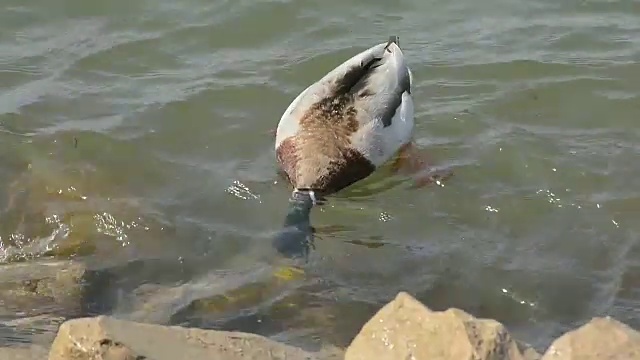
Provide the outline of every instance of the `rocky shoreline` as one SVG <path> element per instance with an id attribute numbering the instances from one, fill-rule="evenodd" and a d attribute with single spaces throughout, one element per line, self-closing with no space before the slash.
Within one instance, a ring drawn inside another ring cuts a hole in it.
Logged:
<path id="1" fill-rule="evenodd" d="M 440 360 L 582 360 L 595 359 L 628 360 L 640 359 L 640 332 L 612 318 L 594 318 L 584 325 L 557 338 L 542 355 L 527 345 L 512 338 L 505 326 L 494 320 L 476 318 L 461 310 L 453 308 L 445 311 L 432 311 L 407 293 L 401 292 L 368 321 L 346 349 L 324 348 L 317 352 L 310 352 L 253 334 L 158 325 L 127 321 L 105 316 L 81 318 L 66 321 L 60 325 L 50 346 L 36 345 L 0 348 L 0 359 L 29 360 L 41 359 L 58 360 L 170 360 L 185 359 L 194 360 L 217 359 L 240 360 L 258 359 L 323 360 L 337 359 L 354 360 L 376 359 L 387 360 L 435 359 Z"/>

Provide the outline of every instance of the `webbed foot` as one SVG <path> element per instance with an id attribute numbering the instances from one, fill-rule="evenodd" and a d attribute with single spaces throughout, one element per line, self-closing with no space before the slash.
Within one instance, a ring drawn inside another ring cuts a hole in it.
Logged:
<path id="1" fill-rule="evenodd" d="M 443 186 L 444 181 L 453 176 L 453 171 L 449 169 L 432 170 L 432 163 L 426 153 L 417 148 L 412 141 L 403 146 L 400 150 L 396 159 L 392 165 L 392 171 L 398 174 L 407 175 L 413 177 L 413 187 L 418 188 L 435 183 L 440 186 Z"/>

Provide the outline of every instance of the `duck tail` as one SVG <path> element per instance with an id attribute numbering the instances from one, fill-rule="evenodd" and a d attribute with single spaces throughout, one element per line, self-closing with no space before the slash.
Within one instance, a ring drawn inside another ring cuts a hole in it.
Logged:
<path id="1" fill-rule="evenodd" d="M 303 258 L 307 259 L 310 251 L 313 247 L 313 228 L 310 222 L 310 217 L 311 209 L 319 203 L 313 190 L 305 189 L 294 189 L 290 197 L 287 212 L 282 229 L 278 232 L 273 240 L 273 246 L 277 251 L 281 255 L 288 258 Z"/>

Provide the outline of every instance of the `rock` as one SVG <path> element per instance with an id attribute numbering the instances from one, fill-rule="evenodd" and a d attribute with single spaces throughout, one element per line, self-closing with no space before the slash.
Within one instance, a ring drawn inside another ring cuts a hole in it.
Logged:
<path id="1" fill-rule="evenodd" d="M 47 350 L 45 348 L 38 346 L 25 347 L 19 346 L 21 347 L 10 347 L 0 348 L 0 359 L 23 360 L 39 360 L 46 359 L 47 354 Z"/>
<path id="2" fill-rule="evenodd" d="M 385 360 L 407 359 L 452 360 L 482 360 L 486 359 L 507 360 L 525 360 L 516 343 L 503 325 L 494 320 L 478 319 L 459 309 L 451 309 L 441 312 L 433 312 L 407 293 L 401 291 L 395 299 L 385 306 L 365 324 L 346 351 L 345 360 L 366 360 L 370 359 Z"/>
<path id="3" fill-rule="evenodd" d="M 516 340 L 519 349 L 522 354 L 524 359 L 527 360 L 541 360 L 542 356 L 542 355 L 537 352 L 532 346 L 526 343 Z"/>
<path id="4" fill-rule="evenodd" d="M 49 360 L 173 360 L 178 359 L 201 360 L 210 359 L 243 360 L 263 359 L 316 360 L 329 358 L 320 353 L 312 353 L 252 334 L 157 325 L 131 322 L 103 316 L 93 318 L 83 318 L 66 321 L 60 328 L 49 353 Z"/>
<path id="5" fill-rule="evenodd" d="M 36 261 L 4 265 L 0 266 L 0 293 L 1 303 L 0 314 L 27 316 L 40 315 L 40 309 L 50 308 L 53 303 L 58 308 L 63 308 L 68 311 L 78 309 L 82 291 L 82 280 L 85 273 L 85 268 L 82 264 L 69 261 Z"/>
<path id="6" fill-rule="evenodd" d="M 598 359 L 617 360 L 631 360 L 640 359 L 640 333 L 626 325 L 614 319 L 608 317 L 606 318 L 594 318 L 588 323 L 575 330 L 569 332 L 556 339 L 547 350 L 542 360 L 594 360 Z"/>
<path id="7" fill-rule="evenodd" d="M 10 264 L 0 266 L 0 324 L 1 338 L 19 342 L 24 342 L 36 344 L 48 347 L 54 338 L 59 326 L 69 314 L 76 314 L 81 312 L 83 299 L 83 283 L 85 275 L 85 267 L 81 264 L 70 261 L 39 261 Z M 14 351 L 18 353 L 27 351 L 21 348 Z M 11 359 L 12 357 L 0 357 L 0 359 Z"/>
<path id="8" fill-rule="evenodd" d="M 212 315 L 219 316 L 225 313 L 237 311 L 255 306 L 264 300 L 265 295 L 277 292 L 276 284 L 271 281 L 272 275 L 268 268 L 263 266 L 251 268 L 246 268 L 231 274 L 226 271 L 209 271 L 177 286 L 169 286 L 158 284 L 143 284 L 130 291 L 125 301 L 120 301 L 119 307 L 110 313 L 115 315 L 122 314 L 130 321 L 159 324 L 180 323 L 187 318 L 195 315 L 202 316 Z M 164 269 L 169 268 L 165 264 Z"/>

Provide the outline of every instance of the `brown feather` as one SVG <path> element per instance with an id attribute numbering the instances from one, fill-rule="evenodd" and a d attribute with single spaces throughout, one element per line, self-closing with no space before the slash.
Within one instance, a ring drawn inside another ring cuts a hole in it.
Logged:
<path id="1" fill-rule="evenodd" d="M 358 130 L 357 110 L 353 105 L 353 94 L 342 92 L 334 96 L 328 97 L 311 106 L 307 112 L 303 115 L 299 123 L 299 133 L 290 137 L 282 142 L 276 151 L 277 160 L 293 186 L 300 189 L 304 188 L 313 190 L 323 195 L 327 195 L 340 190 L 368 176 L 375 170 L 375 166 L 361 154 L 351 146 L 350 136 Z M 340 86 L 341 91 L 345 87 Z"/>

